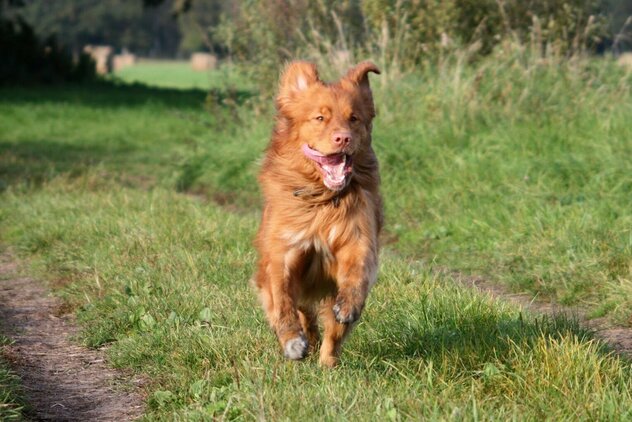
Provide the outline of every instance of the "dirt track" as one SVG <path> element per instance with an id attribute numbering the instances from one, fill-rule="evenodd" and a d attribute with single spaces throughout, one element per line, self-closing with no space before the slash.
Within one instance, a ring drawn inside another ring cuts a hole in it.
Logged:
<path id="1" fill-rule="evenodd" d="M 72 339 L 78 330 L 71 315 L 57 316 L 61 307 L 61 301 L 54 297 L 39 283 L 32 279 L 18 276 L 15 263 L 9 253 L 0 254 L 0 321 L 3 333 L 15 341 L 13 345 L 2 347 L 2 354 L 20 377 L 28 405 L 26 416 L 34 420 L 55 421 L 126 421 L 135 419 L 142 414 L 143 402 L 134 384 L 106 364 L 104 352 L 79 346 Z"/>

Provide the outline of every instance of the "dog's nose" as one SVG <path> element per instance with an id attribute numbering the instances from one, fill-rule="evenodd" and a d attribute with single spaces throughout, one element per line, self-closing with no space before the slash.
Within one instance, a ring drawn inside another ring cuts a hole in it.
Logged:
<path id="1" fill-rule="evenodd" d="M 352 134 L 349 132 L 335 132 L 332 136 L 332 142 L 337 146 L 346 146 L 351 142 L 352 138 Z"/>

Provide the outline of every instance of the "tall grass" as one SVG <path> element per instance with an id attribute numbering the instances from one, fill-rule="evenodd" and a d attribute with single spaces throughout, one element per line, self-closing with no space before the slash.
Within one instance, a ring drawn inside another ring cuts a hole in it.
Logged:
<path id="1" fill-rule="evenodd" d="M 596 61 L 578 57 L 571 60 L 533 57 L 528 50 L 508 45 L 486 60 L 469 67 L 461 56 L 424 74 L 426 83 L 412 82 L 400 91 L 393 87 L 382 93 L 381 121 L 376 124 L 376 143 L 383 164 L 387 209 L 400 250 L 472 272 L 482 272 L 498 281 L 546 295 L 567 303 L 575 303 L 579 300 L 602 304 L 600 312 L 628 301 L 622 296 L 613 296 L 605 286 L 626 285 L 632 278 L 632 246 L 630 239 L 632 200 L 632 164 L 621 158 L 632 153 L 632 129 L 627 122 L 631 116 L 630 75 L 609 61 Z M 627 323 L 629 312 L 619 309 L 618 322 Z"/>

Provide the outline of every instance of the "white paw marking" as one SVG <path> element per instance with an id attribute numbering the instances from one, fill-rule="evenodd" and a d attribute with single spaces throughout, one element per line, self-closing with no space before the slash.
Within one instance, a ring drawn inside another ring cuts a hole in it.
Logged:
<path id="1" fill-rule="evenodd" d="M 284 349 L 284 353 L 287 358 L 294 360 L 298 360 L 304 358 L 307 352 L 308 347 L 308 343 L 305 337 L 301 335 L 301 336 L 288 340 L 285 344 Z"/>

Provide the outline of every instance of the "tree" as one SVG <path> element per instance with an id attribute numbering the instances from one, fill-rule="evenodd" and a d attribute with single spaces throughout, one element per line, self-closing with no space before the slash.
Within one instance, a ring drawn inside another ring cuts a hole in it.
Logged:
<path id="1" fill-rule="evenodd" d="M 180 34 L 177 21 L 174 19 L 170 2 L 165 3 L 149 8 L 145 8 L 143 2 L 122 0 L 57 0 L 53 2 L 32 0 L 23 0 L 24 7 L 20 8 L 20 15 L 43 36 L 55 34 L 60 41 L 76 52 L 80 51 L 87 44 L 109 44 L 120 50 L 126 48 L 143 55 L 160 56 L 174 56 L 179 48 Z"/>

